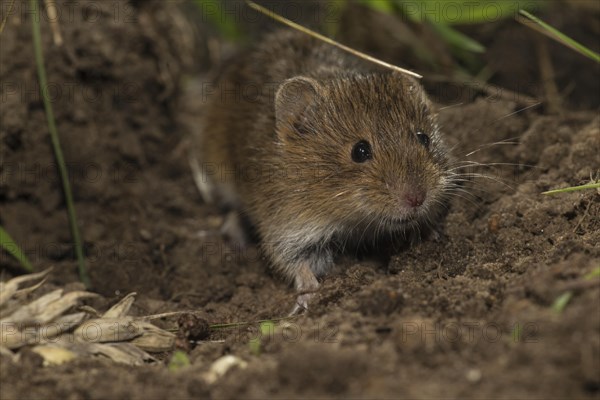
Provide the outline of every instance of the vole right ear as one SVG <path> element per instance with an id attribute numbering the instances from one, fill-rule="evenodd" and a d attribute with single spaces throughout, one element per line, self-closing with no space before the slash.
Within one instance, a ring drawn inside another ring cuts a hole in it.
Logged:
<path id="1" fill-rule="evenodd" d="M 321 88 L 319 83 L 314 79 L 302 76 L 298 76 L 284 81 L 279 87 L 275 96 L 275 106 L 276 128 L 279 135 L 294 131 L 302 134 L 306 132 L 304 125 L 303 127 L 304 114 L 309 105 L 316 99 Z"/>

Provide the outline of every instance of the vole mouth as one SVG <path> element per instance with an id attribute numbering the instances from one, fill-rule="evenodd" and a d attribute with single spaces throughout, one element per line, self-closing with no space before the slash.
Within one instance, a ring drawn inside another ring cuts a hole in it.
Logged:
<path id="1" fill-rule="evenodd" d="M 395 199 L 395 215 L 393 219 L 401 221 L 410 221 L 420 217 L 425 214 L 425 211 L 430 195 L 427 190 L 419 186 L 412 186 L 394 192 L 393 196 Z"/>
<path id="2" fill-rule="evenodd" d="M 400 224 L 413 223 L 417 222 L 423 218 L 425 214 L 424 207 L 419 207 L 408 210 L 402 214 L 397 214 L 391 218 L 391 219 L 394 224 Z"/>
<path id="3" fill-rule="evenodd" d="M 424 195 L 413 195 L 411 194 L 398 201 L 399 204 L 396 209 L 394 214 L 391 218 L 394 224 L 418 223 L 421 221 L 426 219 L 430 203 L 429 199 Z"/>

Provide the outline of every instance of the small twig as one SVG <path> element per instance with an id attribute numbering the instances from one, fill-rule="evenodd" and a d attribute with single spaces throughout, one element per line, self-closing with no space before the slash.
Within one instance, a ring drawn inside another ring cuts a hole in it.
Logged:
<path id="1" fill-rule="evenodd" d="M 14 6 L 15 0 L 12 0 L 8 8 L 7 13 L 0 24 L 0 34 L 3 32 L 5 25 L 11 13 Z"/>
<path id="2" fill-rule="evenodd" d="M 255 324 L 259 324 L 265 322 L 275 322 L 292 320 L 298 317 L 296 316 L 285 316 L 287 317 L 282 317 L 256 321 L 244 322 L 224 324 L 214 324 L 209 326 L 209 330 L 216 330 L 229 328 L 233 328 L 252 325 Z"/>
<path id="3" fill-rule="evenodd" d="M 10 3 L 6 12 L 6 14 L 2 20 L 2 23 L 0 23 L 0 35 L 4 29 L 4 25 L 6 25 L 6 21 L 8 21 L 8 17 L 12 12 L 12 10 L 15 4 L 15 0 L 12 0 Z"/>
<path id="4" fill-rule="evenodd" d="M 543 38 L 537 35 L 537 47 L 538 59 L 542 85 L 543 85 L 549 113 L 554 114 L 559 114 L 561 110 L 561 100 L 557 86 L 554 78 L 555 78 L 554 70 L 548 49 L 547 41 Z"/>
<path id="5" fill-rule="evenodd" d="M 165 318 L 175 316 L 186 315 L 190 314 L 193 315 L 196 313 L 193 311 L 176 311 L 172 312 L 168 312 L 157 314 L 146 316 L 139 318 L 145 321 L 149 321 L 157 319 Z"/>
<path id="6" fill-rule="evenodd" d="M 53 41 L 56 46 L 62 46 L 63 42 L 62 36 L 60 32 L 60 28 L 58 19 L 58 15 L 56 7 L 55 0 L 44 0 L 46 6 L 47 14 L 49 22 L 53 35 Z"/>
<path id="7" fill-rule="evenodd" d="M 324 42 L 334 46 L 340 49 L 356 56 L 362 58 L 379 65 L 420 79 L 422 76 L 414 72 L 388 63 L 351 48 L 340 43 L 305 27 L 279 15 L 270 10 L 255 3 L 249 0 L 245 0 L 249 7 L 271 18 L 292 28 L 314 37 Z"/>
<path id="8" fill-rule="evenodd" d="M 591 207 L 592 201 L 590 200 L 587 205 L 583 215 L 580 219 L 577 224 L 573 230 L 574 233 L 577 232 L 577 231 L 587 216 Z"/>

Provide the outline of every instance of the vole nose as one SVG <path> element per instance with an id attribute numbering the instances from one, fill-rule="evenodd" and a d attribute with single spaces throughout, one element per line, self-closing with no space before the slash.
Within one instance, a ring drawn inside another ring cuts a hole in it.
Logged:
<path id="1" fill-rule="evenodd" d="M 406 204 L 411 208 L 415 208 L 420 206 L 424 203 L 426 196 L 426 195 L 425 191 L 421 190 L 416 190 L 408 192 L 407 192 L 404 197 Z"/>

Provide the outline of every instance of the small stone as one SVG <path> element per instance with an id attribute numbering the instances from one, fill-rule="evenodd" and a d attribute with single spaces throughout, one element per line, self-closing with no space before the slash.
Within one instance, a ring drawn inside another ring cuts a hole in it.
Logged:
<path id="1" fill-rule="evenodd" d="M 475 368 L 467 371 L 466 375 L 466 379 L 471 383 L 475 383 L 480 381 L 482 377 L 482 374 L 480 370 Z"/>
<path id="2" fill-rule="evenodd" d="M 141 229 L 139 232 L 141 238 L 145 241 L 150 241 L 150 240 L 152 237 L 151 233 L 147 230 L 145 229 Z"/>
<path id="3" fill-rule="evenodd" d="M 500 226 L 500 217 L 496 214 L 494 214 L 489 217 L 488 222 L 488 230 L 491 234 L 495 234 L 498 233 Z"/>

